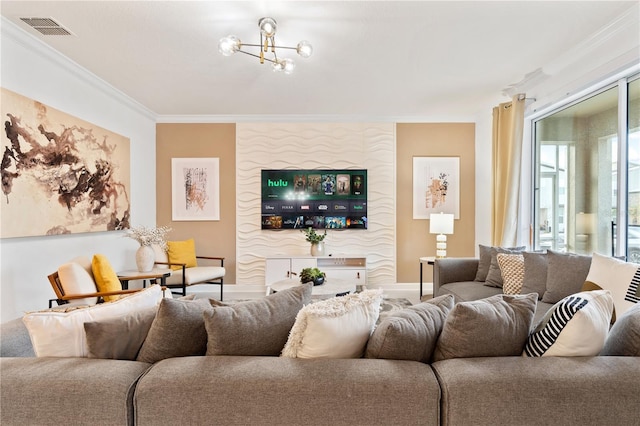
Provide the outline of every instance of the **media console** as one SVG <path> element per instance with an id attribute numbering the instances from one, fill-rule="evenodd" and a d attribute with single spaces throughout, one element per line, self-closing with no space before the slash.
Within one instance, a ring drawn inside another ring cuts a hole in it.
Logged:
<path id="1" fill-rule="evenodd" d="M 322 256 L 318 257 L 306 256 L 277 256 L 265 258 L 265 285 L 268 287 L 275 282 L 298 277 L 303 268 L 316 267 L 325 273 L 328 278 L 334 278 L 352 281 L 362 285 L 366 285 L 366 256 L 337 256 Z"/>

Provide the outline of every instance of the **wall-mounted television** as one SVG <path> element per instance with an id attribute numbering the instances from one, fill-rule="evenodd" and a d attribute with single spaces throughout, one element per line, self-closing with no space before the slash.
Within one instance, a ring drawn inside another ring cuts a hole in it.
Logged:
<path id="1" fill-rule="evenodd" d="M 270 230 L 311 228 L 322 229 L 367 229 L 367 170 L 319 169 L 284 169 L 282 170 L 261 170 L 261 228 Z"/>

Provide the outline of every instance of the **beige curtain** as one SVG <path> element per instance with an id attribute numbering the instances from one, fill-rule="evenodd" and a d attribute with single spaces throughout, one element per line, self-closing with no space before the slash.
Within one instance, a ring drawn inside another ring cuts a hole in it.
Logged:
<path id="1" fill-rule="evenodd" d="M 503 103 L 493 109 L 493 144 L 492 148 L 493 158 L 492 225 L 492 245 L 515 246 L 517 242 L 518 221 L 520 200 L 520 185 L 523 129 L 524 121 L 525 96 L 521 94 L 513 97 L 511 102 Z"/>

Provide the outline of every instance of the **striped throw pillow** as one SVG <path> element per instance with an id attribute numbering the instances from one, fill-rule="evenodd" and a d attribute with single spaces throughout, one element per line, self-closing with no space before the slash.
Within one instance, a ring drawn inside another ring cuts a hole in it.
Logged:
<path id="1" fill-rule="evenodd" d="M 596 290 L 583 292 L 568 296 L 556 303 L 547 313 L 529 336 L 524 352 L 527 357 L 552 356 L 595 356 L 602 350 L 609 330 L 610 321 L 613 310 L 613 299 L 609 290 Z"/>

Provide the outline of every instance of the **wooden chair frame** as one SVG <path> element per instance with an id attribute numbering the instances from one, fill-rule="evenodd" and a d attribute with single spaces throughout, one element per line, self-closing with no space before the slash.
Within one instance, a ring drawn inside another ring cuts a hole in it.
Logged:
<path id="1" fill-rule="evenodd" d="M 51 284 L 56 295 L 56 299 L 49 299 L 49 308 L 51 308 L 54 301 L 59 305 L 67 304 L 69 301 L 91 297 L 96 297 L 101 298 L 105 296 L 128 294 L 134 293 L 140 291 L 141 289 L 122 290 L 106 292 L 97 292 L 82 294 L 66 294 L 60 281 L 58 272 L 57 271 L 47 276 Z"/>

